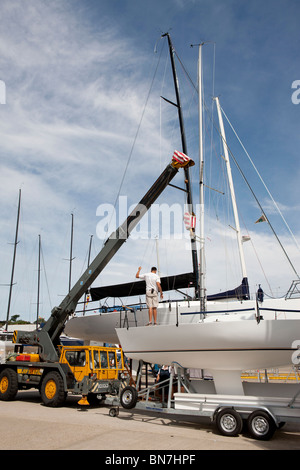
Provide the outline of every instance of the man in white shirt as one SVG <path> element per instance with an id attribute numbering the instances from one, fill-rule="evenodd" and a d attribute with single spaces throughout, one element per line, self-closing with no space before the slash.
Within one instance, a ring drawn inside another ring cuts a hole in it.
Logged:
<path id="1" fill-rule="evenodd" d="M 160 278 L 157 274 L 157 270 L 156 267 L 152 267 L 150 273 L 140 274 L 141 268 L 140 266 L 136 274 L 136 278 L 144 279 L 146 283 L 146 301 L 149 311 L 149 321 L 148 325 L 152 325 L 152 316 L 154 321 L 154 325 L 158 324 L 157 323 L 157 318 L 158 296 L 158 290 L 160 293 L 160 298 L 163 299 L 163 294 L 160 282 Z"/>

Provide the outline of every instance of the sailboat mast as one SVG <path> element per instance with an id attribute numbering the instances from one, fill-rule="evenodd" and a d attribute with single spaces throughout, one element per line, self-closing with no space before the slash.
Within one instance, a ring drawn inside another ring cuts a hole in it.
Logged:
<path id="1" fill-rule="evenodd" d="M 199 178 L 200 210 L 200 218 L 199 222 L 200 226 L 200 258 L 199 281 L 200 307 L 200 311 L 203 312 L 206 310 L 206 300 L 205 277 L 205 249 L 204 226 L 204 166 L 203 143 L 203 114 L 202 91 L 202 49 L 203 43 L 199 44 L 198 67 L 198 89 L 199 99 L 198 103 L 199 109 Z"/>
<path id="2" fill-rule="evenodd" d="M 73 250 L 73 232 L 74 220 L 74 216 L 72 212 L 71 215 L 71 233 L 70 246 L 70 250 L 69 267 L 69 287 L 68 292 L 70 292 L 71 288 L 71 282 L 72 270 L 72 266 L 73 256 L 72 258 Z"/>
<path id="3" fill-rule="evenodd" d="M 176 99 L 176 106 L 178 110 L 178 114 L 181 134 L 182 150 L 184 154 L 188 155 L 186 140 L 183 117 L 180 98 L 178 81 L 175 64 L 174 55 L 174 49 L 169 33 L 163 34 L 163 37 L 167 35 L 170 54 L 175 91 Z M 195 229 L 191 229 L 192 236 L 191 237 L 191 247 L 193 270 L 194 275 L 195 279 L 195 297 L 199 299 L 199 279 L 198 258 L 197 253 L 195 233 Z M 193 209 L 193 205 L 189 172 L 189 167 L 184 168 L 185 180 L 185 188 L 187 195 L 187 203 L 189 212 L 194 213 Z"/>
<path id="4" fill-rule="evenodd" d="M 38 277 L 37 296 L 37 303 L 36 322 L 36 328 L 38 328 L 39 313 L 40 295 L 40 282 L 41 260 L 41 235 L 38 235 L 38 242 L 39 240 L 38 247 L 39 247 L 38 252 Z"/>
<path id="5" fill-rule="evenodd" d="M 234 188 L 231 170 L 227 145 L 222 115 L 221 109 L 218 96 L 215 99 L 217 107 L 218 116 L 220 128 L 220 132 L 223 144 L 224 155 L 227 171 L 229 185 L 232 203 L 234 217 L 235 223 L 235 229 L 237 238 L 242 274 L 243 278 L 247 278 L 246 267 L 243 250 L 239 219 L 237 208 Z"/>
<path id="6" fill-rule="evenodd" d="M 90 235 L 90 240 L 88 254 L 87 267 L 89 267 L 90 263 L 91 251 L 93 235 Z M 83 317 L 85 314 L 86 307 L 87 301 L 87 292 L 85 292 L 84 297 L 84 302 L 83 313 Z"/>
<path id="7" fill-rule="evenodd" d="M 17 215 L 17 219 L 15 235 L 14 249 L 13 258 L 10 286 L 8 304 L 6 322 L 6 328 L 7 330 L 10 313 L 11 300 L 12 294 L 12 290 L 14 277 L 14 273 L 16 256 L 16 252 L 18 241 L 18 236 L 19 222 L 20 216 L 21 196 L 21 188 L 19 191 L 18 210 Z"/>

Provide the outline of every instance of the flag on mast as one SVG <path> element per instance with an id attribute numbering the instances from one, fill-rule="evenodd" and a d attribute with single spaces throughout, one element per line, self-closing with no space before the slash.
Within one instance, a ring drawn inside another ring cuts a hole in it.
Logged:
<path id="1" fill-rule="evenodd" d="M 187 230 L 194 229 L 195 229 L 196 223 L 196 217 L 195 215 L 188 212 L 185 212 L 184 215 L 184 220 L 185 226 Z"/>
<path id="2" fill-rule="evenodd" d="M 263 213 L 261 216 L 255 223 L 258 223 L 267 221 L 267 219 L 265 215 Z"/>

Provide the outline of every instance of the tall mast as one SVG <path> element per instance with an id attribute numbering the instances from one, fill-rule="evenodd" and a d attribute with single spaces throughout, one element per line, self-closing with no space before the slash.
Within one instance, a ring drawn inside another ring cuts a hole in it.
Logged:
<path id="1" fill-rule="evenodd" d="M 215 99 L 217 107 L 218 116 L 220 128 L 220 132 L 222 140 L 225 160 L 227 172 L 230 191 L 233 211 L 235 223 L 235 228 L 237 239 L 238 244 L 241 267 L 242 273 L 243 278 L 247 278 L 246 267 L 243 250 L 239 219 L 237 208 L 234 188 L 229 157 L 224 127 L 221 109 L 218 96 Z"/>
<path id="2" fill-rule="evenodd" d="M 206 300 L 205 277 L 205 249 L 204 226 L 204 167 L 203 144 L 203 120 L 202 85 L 202 49 L 203 43 L 199 45 L 198 68 L 198 87 L 199 99 L 198 103 L 199 109 L 199 178 L 200 208 L 200 259 L 199 282 L 200 308 L 201 312 L 206 311 Z"/>
<path id="3" fill-rule="evenodd" d="M 185 132 L 180 98 L 178 81 L 175 64 L 174 55 L 174 49 L 169 33 L 165 33 L 162 37 L 167 36 L 168 40 L 171 61 L 174 83 L 176 97 L 176 101 L 175 106 L 177 107 L 181 134 L 182 150 L 184 154 L 188 155 Z M 195 297 L 199 299 L 199 275 L 198 262 L 196 242 L 195 233 L 195 229 L 191 229 L 191 247 L 192 257 L 193 271 L 195 279 Z M 189 172 L 189 167 L 184 168 L 185 180 L 185 188 L 187 195 L 187 203 L 189 212 L 194 213 Z"/>
<path id="4" fill-rule="evenodd" d="M 14 277 L 14 273 L 16 256 L 16 252 L 18 241 L 18 235 L 19 223 L 20 215 L 21 195 L 21 188 L 19 191 L 18 209 L 17 214 L 17 219 L 15 235 L 14 249 L 13 258 L 10 287 L 7 311 L 6 324 L 6 328 L 7 330 L 10 313 L 11 300 L 12 294 L 12 290 Z"/>
<path id="5" fill-rule="evenodd" d="M 39 246 L 38 253 L 38 279 L 37 298 L 37 303 L 36 322 L 36 328 L 38 328 L 39 311 L 40 295 L 40 280 L 41 262 L 40 264 L 41 258 L 41 235 L 38 235 L 39 244 L 37 245 Z"/>
<path id="6" fill-rule="evenodd" d="M 87 267 L 89 267 L 90 263 L 91 251 L 93 235 L 90 235 L 90 240 L 88 254 Z M 85 315 L 86 306 L 87 300 L 87 292 L 85 292 L 84 296 L 84 300 L 83 315 Z"/>
<path id="7" fill-rule="evenodd" d="M 70 292 L 71 288 L 71 284 L 72 268 L 72 263 L 73 259 L 72 255 L 73 251 L 73 231 L 74 217 L 72 212 L 71 217 L 71 232 L 70 249 L 69 267 L 69 288 L 68 292 Z"/>

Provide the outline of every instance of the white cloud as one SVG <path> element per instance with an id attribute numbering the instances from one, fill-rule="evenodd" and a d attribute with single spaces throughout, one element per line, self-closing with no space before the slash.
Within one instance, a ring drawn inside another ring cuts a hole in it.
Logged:
<path id="1" fill-rule="evenodd" d="M 71 211 L 75 216 L 73 280 L 82 272 L 90 234 L 95 234 L 97 223 L 96 209 L 100 203 L 114 203 L 142 115 L 143 121 L 121 192 L 128 195 L 129 203 L 137 202 L 155 180 L 180 141 L 176 131 L 171 132 L 177 116 L 173 109 L 161 104 L 162 114 L 160 116 L 159 88 L 155 101 L 149 100 L 145 115 L 143 111 L 158 54 L 151 63 L 149 52 L 135 40 L 140 31 L 124 35 L 124 29 L 120 18 L 99 13 L 95 19 L 88 15 L 89 7 L 78 2 L 55 0 L 49 2 L 45 0 L 2 0 L 0 24 L 0 79 L 6 83 L 6 104 L 0 106 L 0 213 L 1 229 L 0 233 L 1 279 L 4 284 L 10 281 L 11 251 L 7 243 L 13 240 L 18 189 L 22 188 L 22 222 L 17 257 L 16 281 L 13 312 L 32 319 L 34 309 L 27 298 L 34 298 L 36 263 L 37 235 L 42 232 L 42 241 L 53 306 L 59 302 L 67 286 L 68 264 L 63 258 L 67 258 Z M 99 278 L 99 283 L 126 281 L 139 264 L 151 265 L 156 252 L 149 241 L 136 240 L 127 242 Z M 191 260 L 185 244 L 162 241 L 162 270 L 166 275 L 191 270 Z M 223 288 L 220 284 L 228 277 L 228 287 L 233 287 L 229 278 L 233 275 L 239 279 L 239 273 L 221 271 L 217 246 L 207 241 L 208 279 L 210 293 Z M 6 310 L 7 288 L 0 289 L 0 320 Z M 166 198 L 173 203 L 178 194 L 169 189 Z M 44 316 L 50 313 L 45 285 Z M 261 247 L 271 245 L 268 237 L 260 237 Z M 168 129 L 160 135 L 159 126 L 160 118 Z M 273 267 L 271 250 L 262 250 Z M 231 11 L 227 18 L 228 25 L 234 26 L 234 16 Z M 95 252 L 101 248 L 102 243 L 94 237 Z M 175 11 L 182 13 L 183 2 L 179 1 Z M 189 5 L 191 13 L 198 6 L 193 0 Z M 223 33 L 225 38 L 232 37 L 232 30 Z M 237 82 L 233 79 L 231 89 L 232 95 Z M 169 89 L 166 97 L 172 99 L 173 91 Z M 32 279 L 32 285 L 25 284 L 25 278 Z M 161 10 L 151 12 L 156 19 Z M 177 180 L 182 187 L 182 179 L 180 174 Z M 149 25 L 155 29 L 152 16 Z M 153 37 L 153 46 L 157 33 L 156 28 Z M 163 11 L 170 9 L 170 3 Z"/>
<path id="2" fill-rule="evenodd" d="M 15 298 L 14 304 L 15 312 L 28 317 L 30 305 L 22 303 L 24 291 L 32 290 L 20 279 L 22 270 L 35 268 L 22 252 L 22 245 L 36 245 L 37 234 L 42 232 L 42 242 L 45 248 L 45 261 L 51 279 L 56 278 L 51 286 L 55 303 L 60 302 L 58 290 L 63 277 L 57 268 L 62 236 L 69 228 L 69 214 L 75 211 L 76 229 L 74 236 L 77 250 L 73 276 L 74 281 L 83 264 L 80 253 L 87 251 L 81 244 L 88 244 L 88 234 L 96 232 L 96 208 L 102 202 L 113 202 L 116 196 L 141 116 L 149 85 L 149 77 L 142 79 L 144 59 L 138 49 L 124 37 L 117 37 L 118 30 L 103 17 L 97 25 L 97 30 L 89 23 L 81 19 L 78 11 L 72 7 L 72 2 L 23 2 L 12 0 L 1 3 L 0 64 L 2 75 L 7 87 L 7 104 L 1 107 L 0 150 L 1 169 L 0 178 L 0 216 L 2 221 L 1 246 L 5 247 L 14 231 L 16 215 L 16 198 L 19 188 L 22 188 L 22 210 L 26 216 L 22 226 L 22 238 L 17 251 Z M 136 142 L 143 156 L 128 175 L 123 191 L 128 192 L 129 185 L 138 175 L 149 174 L 148 158 L 153 158 L 152 142 L 157 140 L 156 116 L 149 103 L 148 114 L 144 115 L 147 131 L 143 133 L 142 141 Z M 9 283 L 11 258 L 4 250 L 2 254 L 2 283 Z M 3 317 L 7 295 L 4 287 L 0 292 Z M 67 279 L 67 264 L 64 262 L 63 273 Z M 150 171 L 156 178 L 158 170 L 154 167 Z M 45 306 L 45 317 L 50 313 L 50 308 Z M 139 180 L 137 191 L 144 187 Z M 66 246 L 64 258 L 69 253 Z"/>

